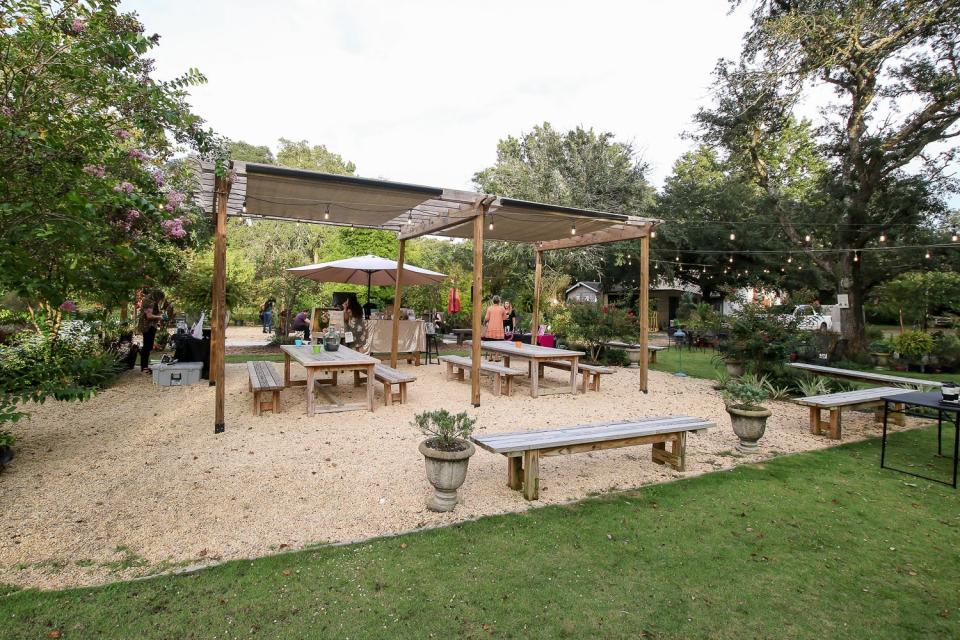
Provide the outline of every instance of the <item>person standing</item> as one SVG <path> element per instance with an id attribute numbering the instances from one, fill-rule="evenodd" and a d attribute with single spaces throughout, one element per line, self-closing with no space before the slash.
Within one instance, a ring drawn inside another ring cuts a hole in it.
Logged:
<path id="1" fill-rule="evenodd" d="M 273 309 L 275 302 L 274 298 L 269 298 L 264 303 L 261 309 L 262 325 L 263 333 L 273 333 Z"/>
<path id="2" fill-rule="evenodd" d="M 164 298 L 163 292 L 158 289 L 154 289 L 143 298 L 138 323 L 138 330 L 143 334 L 143 345 L 141 351 L 141 373 L 153 373 L 149 367 L 151 354 L 153 349 L 159 324 L 163 317 L 159 310 Z"/>
<path id="3" fill-rule="evenodd" d="M 504 323 L 504 333 L 506 339 L 511 339 L 515 333 L 519 331 L 519 319 L 514 309 L 513 309 L 511 301 L 505 300 L 503 306 L 505 314 Z"/>

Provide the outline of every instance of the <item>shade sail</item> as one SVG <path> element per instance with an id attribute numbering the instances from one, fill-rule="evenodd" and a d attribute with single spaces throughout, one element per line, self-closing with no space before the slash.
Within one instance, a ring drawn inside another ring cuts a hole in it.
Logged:
<path id="1" fill-rule="evenodd" d="M 397 262 L 374 255 L 366 255 L 287 269 L 290 273 L 322 282 L 336 282 L 362 285 L 395 286 L 397 271 Z M 446 278 L 446 274 L 439 273 L 405 264 L 403 268 L 403 286 L 441 283 Z"/>

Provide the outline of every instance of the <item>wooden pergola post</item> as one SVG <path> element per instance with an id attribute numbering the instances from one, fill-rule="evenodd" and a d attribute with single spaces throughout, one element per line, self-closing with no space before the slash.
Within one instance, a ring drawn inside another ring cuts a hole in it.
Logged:
<path id="1" fill-rule="evenodd" d="M 393 308 L 392 324 L 391 353 L 390 364 L 391 368 L 396 368 L 398 363 L 398 349 L 399 315 L 401 306 L 402 284 L 402 276 L 405 258 L 405 239 L 399 240 L 399 254 L 397 266 L 397 273 L 395 287 L 395 296 Z"/>
<path id="2" fill-rule="evenodd" d="M 648 350 L 649 338 L 649 235 L 650 228 L 648 225 L 647 234 L 640 238 L 640 285 L 639 300 L 640 338 L 641 355 L 640 360 L 640 390 L 645 394 L 648 390 L 649 348 Z"/>
<path id="3" fill-rule="evenodd" d="M 542 284 L 542 268 L 543 254 L 538 246 L 534 246 L 535 256 L 534 293 L 534 298 L 533 309 L 531 319 L 531 345 L 536 346 L 537 340 L 540 317 L 540 303 Z"/>
<path id="4" fill-rule="evenodd" d="M 215 396 L 215 434 L 223 433 L 225 429 L 225 369 L 224 360 L 225 338 L 226 237 L 227 200 L 230 187 L 230 183 L 226 175 L 215 177 L 214 199 L 216 220 L 215 235 L 213 285 L 212 299 L 213 315 L 211 320 L 212 332 L 210 374 L 216 385 Z"/>
<path id="5" fill-rule="evenodd" d="M 481 354 L 481 331 L 483 304 L 483 247 L 484 215 L 480 214 L 473 219 L 473 239 L 474 247 L 473 264 L 472 329 L 471 400 L 474 407 L 480 407 L 480 376 Z M 487 207 L 483 206 L 484 214 Z"/>

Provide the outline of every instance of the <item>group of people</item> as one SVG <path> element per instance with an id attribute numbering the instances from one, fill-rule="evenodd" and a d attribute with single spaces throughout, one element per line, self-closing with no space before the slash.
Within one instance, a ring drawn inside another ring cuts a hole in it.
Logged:
<path id="1" fill-rule="evenodd" d="M 509 340 L 513 338 L 514 333 L 520 331 L 519 318 L 512 305 L 511 301 L 505 300 L 501 306 L 501 297 L 495 294 L 491 300 L 491 305 L 487 308 L 484 321 L 486 326 L 482 339 L 487 340 Z"/>

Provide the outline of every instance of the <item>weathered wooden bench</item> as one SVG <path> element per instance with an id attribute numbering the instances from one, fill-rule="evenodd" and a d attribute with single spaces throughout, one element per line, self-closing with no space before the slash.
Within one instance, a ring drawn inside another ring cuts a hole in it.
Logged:
<path id="1" fill-rule="evenodd" d="M 665 346 L 653 345 L 648 345 L 647 347 L 650 363 L 657 363 L 657 353 L 669 348 Z M 615 341 L 606 343 L 606 346 L 618 349 L 639 349 L 641 345 L 633 343 L 634 344 Z"/>
<path id="2" fill-rule="evenodd" d="M 495 395 L 505 395 L 509 396 L 512 394 L 513 378 L 527 374 L 524 370 L 512 368 L 490 362 L 482 361 L 480 367 L 481 373 L 493 374 L 494 388 Z M 472 362 L 470 358 L 458 356 L 441 356 L 440 360 L 446 364 L 445 379 L 449 381 L 456 375 L 457 380 L 464 380 L 464 372 L 472 370 Z"/>
<path id="3" fill-rule="evenodd" d="M 818 435 L 824 430 L 828 432 L 831 439 L 840 440 L 842 433 L 841 415 L 844 408 L 852 409 L 856 408 L 883 407 L 883 398 L 895 394 L 909 393 L 910 390 L 894 387 L 877 387 L 867 389 L 805 397 L 796 399 L 796 403 L 804 406 L 808 406 L 810 410 L 810 430 L 812 434 Z M 891 419 L 896 423 L 903 425 L 903 413 L 896 413 L 891 415 Z M 823 409 L 829 410 L 829 421 L 823 421 L 820 414 Z M 876 421 L 883 421 L 882 410 L 879 415 L 875 412 Z"/>
<path id="4" fill-rule="evenodd" d="M 383 364 L 377 364 L 374 370 L 374 378 L 383 384 L 384 404 L 388 406 L 395 402 L 402 404 L 406 403 L 407 395 L 407 384 L 416 381 L 416 377 Z M 366 383 L 366 376 L 359 371 L 354 371 L 354 383 L 356 387 Z M 392 391 L 395 384 L 398 391 Z"/>
<path id="5" fill-rule="evenodd" d="M 585 393 L 589 389 L 595 391 L 599 391 L 600 387 L 600 376 L 616 373 L 614 369 L 606 367 L 582 363 L 578 363 L 578 372 L 582 376 L 580 393 Z M 539 363 L 539 372 L 542 379 L 545 366 L 546 367 L 570 371 L 571 365 L 568 361 L 543 361 Z"/>
<path id="6" fill-rule="evenodd" d="M 938 381 L 894 376 L 867 371 L 862 371 L 802 363 L 787 363 L 788 367 L 817 374 L 855 381 L 897 386 L 922 387 L 939 387 L 943 384 Z"/>
<path id="7" fill-rule="evenodd" d="M 254 415 L 260 416 L 263 409 L 271 410 L 275 413 L 279 412 L 280 402 L 280 392 L 284 387 L 283 378 L 270 362 L 264 361 L 248 361 L 249 390 L 253 392 L 254 404 Z M 268 401 L 263 399 L 263 395 L 269 392 L 272 398 Z"/>
<path id="8" fill-rule="evenodd" d="M 472 441 L 484 449 L 507 456 L 507 484 L 512 489 L 521 490 L 526 500 L 537 500 L 539 493 L 539 461 L 540 457 L 570 454 L 646 444 L 653 444 L 652 461 L 658 464 L 667 464 L 679 471 L 685 470 L 686 437 L 689 432 L 698 432 L 717 426 L 713 423 L 700 418 L 685 416 L 670 416 L 524 432 L 488 434 L 470 437 Z M 669 453 L 665 444 L 669 442 L 671 446 Z"/>

